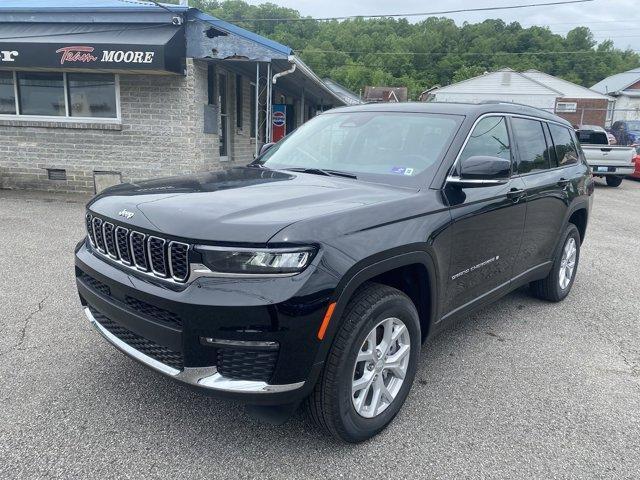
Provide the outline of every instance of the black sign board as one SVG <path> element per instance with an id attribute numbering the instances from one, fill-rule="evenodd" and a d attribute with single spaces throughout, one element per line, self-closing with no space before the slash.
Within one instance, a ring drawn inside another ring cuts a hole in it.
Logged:
<path id="1" fill-rule="evenodd" d="M 17 34 L 10 40 L 0 31 L 0 67 L 11 68 L 44 68 L 117 70 L 162 71 L 184 74 L 185 56 L 184 28 L 165 25 L 152 27 L 147 26 L 143 27 L 132 25 L 112 26 L 108 29 L 100 25 L 87 25 L 79 32 L 60 32 L 66 25 L 38 25 L 31 24 L 24 35 Z M 39 28 L 41 34 L 33 34 L 34 26 Z"/>

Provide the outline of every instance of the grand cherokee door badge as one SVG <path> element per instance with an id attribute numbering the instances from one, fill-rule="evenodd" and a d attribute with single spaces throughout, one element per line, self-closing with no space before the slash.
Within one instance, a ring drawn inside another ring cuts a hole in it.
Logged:
<path id="1" fill-rule="evenodd" d="M 454 280 L 473 271 L 474 271 L 479 268 L 483 267 L 495 261 L 499 260 L 500 256 L 495 256 L 476 265 L 472 267 L 466 269 L 452 276 L 451 279 Z"/>

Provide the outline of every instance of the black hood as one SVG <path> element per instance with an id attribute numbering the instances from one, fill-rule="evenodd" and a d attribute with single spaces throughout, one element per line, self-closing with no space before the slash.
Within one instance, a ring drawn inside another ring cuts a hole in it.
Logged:
<path id="1" fill-rule="evenodd" d="M 383 202 L 396 200 L 408 194 L 405 189 L 368 183 L 351 179 L 263 169 L 255 167 L 242 167 L 220 172 L 215 172 L 168 178 L 121 185 L 107 189 L 92 200 L 89 205 L 91 211 L 114 220 L 118 223 L 131 225 L 172 236 L 204 241 L 255 243 L 265 243 L 279 231 L 298 221 L 345 212 Z M 129 219 L 120 214 L 134 213 Z"/>

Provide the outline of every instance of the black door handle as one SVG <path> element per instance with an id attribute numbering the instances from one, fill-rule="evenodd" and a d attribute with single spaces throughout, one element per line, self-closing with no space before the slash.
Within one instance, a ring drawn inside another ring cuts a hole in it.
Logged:
<path id="1" fill-rule="evenodd" d="M 569 185 L 570 181 L 570 180 L 563 178 L 561 178 L 557 183 L 558 186 L 565 187 Z"/>
<path id="2" fill-rule="evenodd" d="M 507 197 L 515 202 L 519 201 L 522 198 L 526 196 L 526 191 L 523 189 L 512 189 L 507 193 Z"/>

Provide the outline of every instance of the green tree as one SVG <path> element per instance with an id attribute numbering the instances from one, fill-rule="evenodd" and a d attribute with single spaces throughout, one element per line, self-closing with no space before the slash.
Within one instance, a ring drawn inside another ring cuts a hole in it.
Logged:
<path id="1" fill-rule="evenodd" d="M 634 51 L 616 49 L 610 40 L 597 43 L 588 27 L 576 27 L 565 36 L 551 32 L 548 28 L 536 26 L 524 28 L 517 22 L 507 23 L 499 19 L 490 19 L 476 24 L 466 23 L 458 27 L 453 20 L 441 17 L 431 17 L 415 23 L 396 18 L 353 19 L 342 21 L 319 21 L 301 16 L 297 10 L 283 7 L 270 3 L 251 5 L 242 0 L 190 0 L 191 6 L 292 47 L 301 58 L 322 77 L 328 76 L 357 92 L 367 85 L 408 86 L 410 98 L 416 99 L 421 92 L 435 85 L 443 85 L 467 79 L 485 72 L 507 67 L 520 71 L 533 68 L 588 87 L 606 76 L 640 66 L 640 56 Z M 265 21 L 259 19 L 286 19 L 279 21 Z"/>

